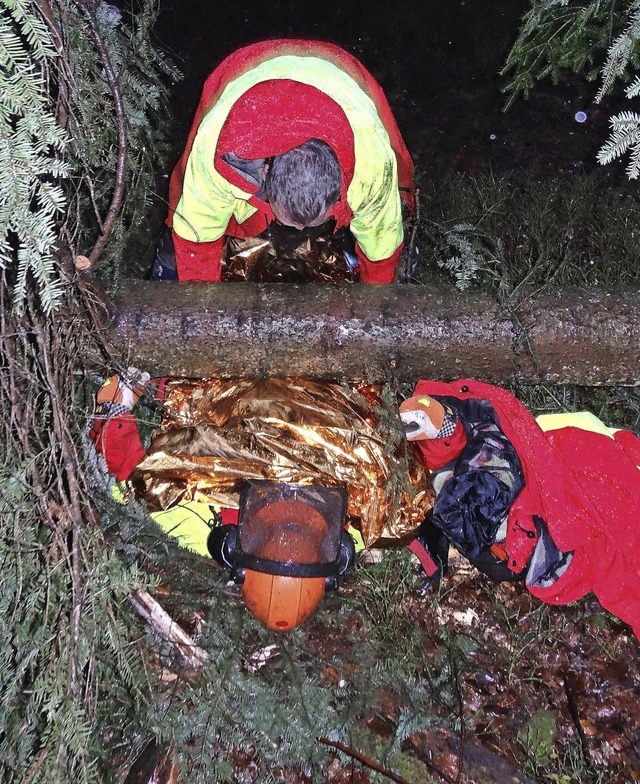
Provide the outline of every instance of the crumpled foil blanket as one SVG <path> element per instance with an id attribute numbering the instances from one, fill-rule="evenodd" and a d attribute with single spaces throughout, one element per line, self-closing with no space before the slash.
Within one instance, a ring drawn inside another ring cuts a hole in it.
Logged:
<path id="1" fill-rule="evenodd" d="M 215 379 L 200 381 L 174 379 L 167 384 L 162 428 L 155 434 L 147 455 L 131 479 L 152 510 L 167 509 L 179 502 L 195 500 L 237 509 L 242 480 L 253 478 L 305 485 L 346 486 L 348 497 L 348 521 L 361 532 L 366 547 L 409 542 L 432 505 L 434 494 L 428 474 L 413 455 L 413 446 L 401 441 L 397 450 L 390 448 L 389 438 L 376 412 L 380 402 L 380 388 L 364 384 L 352 386 L 298 379 L 234 380 Z"/>
<path id="2" fill-rule="evenodd" d="M 345 228 L 334 233 L 333 220 L 320 227 L 305 229 L 301 231 L 273 223 L 261 237 L 243 239 L 231 237 L 227 242 L 222 262 L 221 279 L 226 282 L 248 281 L 252 282 L 325 283 L 348 283 L 354 280 L 349 264 L 356 263 L 355 248 L 353 241 Z"/>

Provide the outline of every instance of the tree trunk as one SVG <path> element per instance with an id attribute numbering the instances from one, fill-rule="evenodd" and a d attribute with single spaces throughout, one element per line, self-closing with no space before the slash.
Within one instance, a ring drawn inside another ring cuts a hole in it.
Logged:
<path id="1" fill-rule="evenodd" d="M 531 382 L 634 385 L 640 383 L 640 292 L 636 289 L 605 290 L 567 288 L 524 298 L 510 316 L 502 313 L 494 299 L 485 291 L 460 292 L 451 287 L 330 285 L 153 283 L 131 280 L 115 299 L 114 340 L 130 363 L 156 376 L 221 377 L 301 376 L 326 379 L 385 378 L 385 366 L 393 363 L 399 379 L 473 377 L 494 383 Z"/>

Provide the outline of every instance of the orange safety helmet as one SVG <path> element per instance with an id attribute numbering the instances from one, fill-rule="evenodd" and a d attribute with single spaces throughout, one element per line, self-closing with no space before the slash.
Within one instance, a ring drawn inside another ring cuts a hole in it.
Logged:
<path id="1" fill-rule="evenodd" d="M 230 569 L 233 579 L 241 585 L 241 595 L 249 611 L 268 628 L 280 632 L 290 631 L 310 617 L 321 602 L 326 589 L 337 588 L 340 580 L 352 562 L 354 555 L 354 542 L 343 527 L 346 510 L 346 492 L 344 488 L 304 487 L 261 480 L 248 480 L 241 495 L 239 525 L 224 525 L 213 529 L 208 540 L 209 551 L 220 563 Z"/>

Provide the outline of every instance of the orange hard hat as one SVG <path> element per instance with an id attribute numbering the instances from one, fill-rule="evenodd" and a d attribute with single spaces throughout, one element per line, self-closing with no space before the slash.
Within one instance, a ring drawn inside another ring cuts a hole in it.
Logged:
<path id="1" fill-rule="evenodd" d="M 209 538 L 209 549 L 218 561 L 231 569 L 233 579 L 241 585 L 241 595 L 249 611 L 269 629 L 282 632 L 290 631 L 310 617 L 319 605 L 327 588 L 335 588 L 353 560 L 354 546 L 350 536 L 343 528 L 346 505 L 345 488 L 304 487 L 261 480 L 248 480 L 242 500 L 238 525 L 214 528 Z"/>
<path id="2" fill-rule="evenodd" d="M 300 500 L 280 499 L 259 508 L 247 519 L 243 521 L 243 549 L 250 548 L 252 554 L 261 558 L 298 564 L 316 564 L 326 560 L 322 551 L 323 542 L 330 526 L 320 512 L 308 503 Z M 308 577 L 277 575 L 251 569 L 245 569 L 241 592 L 245 604 L 251 613 L 268 628 L 277 631 L 289 631 L 305 621 L 316 609 L 324 596 L 326 579 L 322 577 Z"/>
<path id="3" fill-rule="evenodd" d="M 313 614 L 319 605 L 325 593 L 326 577 L 295 577 L 275 575 L 247 569 L 241 589 L 241 594 L 248 610 L 269 629 L 281 632 L 287 632 L 301 624 Z"/>

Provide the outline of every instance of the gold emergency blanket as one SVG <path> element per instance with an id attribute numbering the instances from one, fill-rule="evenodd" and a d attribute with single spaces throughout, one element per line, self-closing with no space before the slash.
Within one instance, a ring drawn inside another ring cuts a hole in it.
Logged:
<path id="1" fill-rule="evenodd" d="M 343 252 L 349 249 L 348 233 L 343 229 L 333 233 L 332 220 L 329 224 L 314 228 L 308 228 L 301 231 L 276 224 L 272 224 L 265 234 L 259 237 L 246 239 L 230 238 L 226 245 L 222 262 L 221 279 L 226 282 L 246 281 L 257 282 L 285 282 L 346 283 L 353 281 Z"/>
<path id="2" fill-rule="evenodd" d="M 240 489 L 243 479 L 263 479 L 305 485 L 346 486 L 348 495 L 348 522 L 361 531 L 365 546 L 394 544 L 411 539 L 434 501 L 430 479 L 413 455 L 412 446 L 401 440 L 397 451 L 390 448 L 388 435 L 375 413 L 380 401 L 380 388 L 369 386 L 351 387 L 299 379 L 237 380 L 172 380 L 167 386 L 163 426 L 153 439 L 146 458 L 139 465 L 131 479 L 152 510 L 167 509 L 180 502 L 195 500 L 237 509 Z"/>

